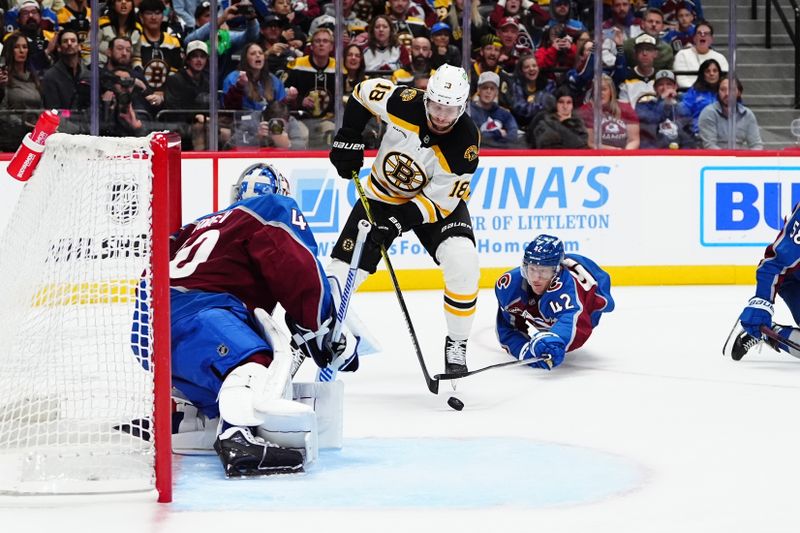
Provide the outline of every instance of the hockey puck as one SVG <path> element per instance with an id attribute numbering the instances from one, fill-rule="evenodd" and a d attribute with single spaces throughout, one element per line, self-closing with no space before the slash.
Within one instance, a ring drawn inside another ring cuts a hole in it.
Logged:
<path id="1" fill-rule="evenodd" d="M 460 411 L 464 408 L 464 404 L 462 401 L 455 397 L 450 397 L 447 402 L 447 403 L 451 408 L 455 410 Z"/>

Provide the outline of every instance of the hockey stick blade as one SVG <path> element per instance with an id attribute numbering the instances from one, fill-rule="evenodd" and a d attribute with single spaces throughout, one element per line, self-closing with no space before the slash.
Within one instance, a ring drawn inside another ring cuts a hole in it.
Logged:
<path id="1" fill-rule="evenodd" d="M 543 361 L 549 360 L 549 357 L 536 357 L 528 359 L 512 361 L 490 365 L 471 371 L 464 373 L 449 373 L 438 374 L 434 376 L 434 380 L 450 380 L 459 379 L 497 368 L 527 365 Z"/>
<path id="2" fill-rule="evenodd" d="M 787 338 L 783 337 L 772 329 L 765 325 L 762 325 L 760 329 L 761 333 L 767 337 L 780 343 L 788 347 L 797 351 L 800 351 L 800 345 L 793 341 Z"/>
<path id="3" fill-rule="evenodd" d="M 381 253 L 383 260 L 390 277 L 396 297 L 400 306 L 406 326 L 411 338 L 414 349 L 429 391 L 434 394 L 438 394 L 439 384 L 438 380 L 431 378 L 425 363 L 421 350 L 417 336 L 406 305 L 394 270 L 385 247 L 381 245 Z M 359 179 L 358 172 L 353 170 L 352 178 L 359 198 L 367 215 L 369 222 L 373 223 L 374 221 L 364 189 Z"/>

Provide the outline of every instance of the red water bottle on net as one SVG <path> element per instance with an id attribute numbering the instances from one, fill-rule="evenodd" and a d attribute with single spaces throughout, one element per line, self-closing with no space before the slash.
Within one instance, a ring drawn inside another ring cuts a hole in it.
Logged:
<path id="1" fill-rule="evenodd" d="M 42 112 L 32 132 L 25 135 L 18 149 L 7 166 L 7 171 L 11 177 L 21 181 L 27 181 L 32 175 L 42 156 L 45 146 L 46 139 L 57 130 L 60 120 L 57 110 L 47 110 Z"/>

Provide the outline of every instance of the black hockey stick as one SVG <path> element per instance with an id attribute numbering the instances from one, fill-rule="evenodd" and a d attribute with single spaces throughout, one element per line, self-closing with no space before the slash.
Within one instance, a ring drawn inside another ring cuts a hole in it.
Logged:
<path id="1" fill-rule="evenodd" d="M 761 333 L 767 337 L 780 343 L 790 348 L 800 352 L 800 345 L 793 341 L 787 338 L 783 337 L 771 328 L 763 324 L 760 329 Z"/>
<path id="2" fill-rule="evenodd" d="M 415 330 L 411 320 L 410 315 L 401 292 L 396 276 L 385 247 L 381 245 L 380 250 L 385 265 L 389 273 L 397 299 L 401 308 L 407 328 L 410 334 L 415 351 L 429 391 L 434 394 L 438 394 L 439 382 L 436 378 L 431 378 L 426 366 Z M 359 179 L 357 171 L 353 171 L 353 179 L 358 195 L 367 215 L 369 222 L 374 223 L 368 200 Z"/>
<path id="3" fill-rule="evenodd" d="M 522 365 L 527 365 L 543 361 L 551 360 L 549 356 L 544 357 L 537 357 L 521 360 L 517 360 L 506 362 L 489 365 L 475 370 L 462 373 L 449 373 L 438 374 L 434 376 L 434 379 L 439 380 L 450 380 L 459 379 L 480 373 L 489 370 L 497 368 L 508 367 Z"/>

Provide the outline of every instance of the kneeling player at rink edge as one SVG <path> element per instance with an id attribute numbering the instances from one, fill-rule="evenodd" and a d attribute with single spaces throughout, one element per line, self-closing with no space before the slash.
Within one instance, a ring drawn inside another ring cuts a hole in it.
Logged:
<path id="1" fill-rule="evenodd" d="M 469 211 L 466 202 L 469 196 L 471 178 L 478 165 L 479 133 L 470 117 L 464 114 L 469 94 L 469 83 L 465 70 L 444 64 L 431 76 L 426 91 L 397 86 L 380 78 L 366 80 L 357 85 L 346 105 L 341 128 L 334 139 L 329 157 L 341 178 L 350 179 L 357 175 L 363 165 L 364 144 L 361 133 L 373 114 L 388 125 L 365 187 L 374 222 L 362 254 L 357 284 L 374 272 L 381 258 L 380 245 L 388 248 L 400 234 L 410 230 L 414 232 L 428 253 L 444 271 L 444 308 L 447 325 L 445 344 L 445 366 L 448 373 L 466 372 L 466 347 L 475 313 L 480 272 Z M 344 283 L 360 219 L 367 219 L 364 206 L 357 201 L 333 250 L 328 271 Z"/>
<path id="2" fill-rule="evenodd" d="M 336 319 L 335 295 L 317 258 L 317 244 L 295 201 L 289 197 L 288 182 L 273 166 L 259 163 L 245 170 L 234 189 L 231 206 L 185 225 L 171 239 L 171 316 L 173 385 L 207 418 L 221 418 L 214 447 L 228 476 L 262 475 L 303 471 L 302 453 L 275 445 L 258 436 L 260 426 L 272 415 L 286 417 L 310 407 L 291 400 L 292 350 L 279 348 L 271 315 L 278 302 L 286 310 L 286 321 L 295 344 L 323 368 L 340 354 L 357 361 L 355 338 L 331 339 Z M 341 353 L 348 347 L 352 354 Z"/>
<path id="3" fill-rule="evenodd" d="M 610 292 L 610 276 L 591 260 L 578 254 L 565 254 L 563 242 L 556 237 L 542 234 L 538 236 L 526 247 L 521 267 L 507 271 L 496 281 L 495 292 L 499 306 L 496 319 L 496 332 L 500 343 L 509 354 L 521 360 L 535 357 L 545 359 L 530 365 L 550 370 L 562 363 L 566 353 L 576 349 L 584 344 L 598 324 L 602 314 L 613 311 L 614 302 Z"/>
<path id="4" fill-rule="evenodd" d="M 732 347 L 731 355 L 734 360 L 740 360 L 751 349 L 763 340 L 774 349 L 785 351 L 794 356 L 800 358 L 800 352 L 789 348 L 777 341 L 764 337 L 760 330 L 761 326 L 769 326 L 784 338 L 800 344 L 800 331 L 797 327 L 776 325 L 772 321 L 775 297 L 778 294 L 786 303 L 796 324 L 800 324 L 800 203 L 798 203 L 774 242 L 766 248 L 765 253 L 756 270 L 756 287 L 755 294 L 741 313 L 739 318 L 743 331 L 738 333 Z"/>

